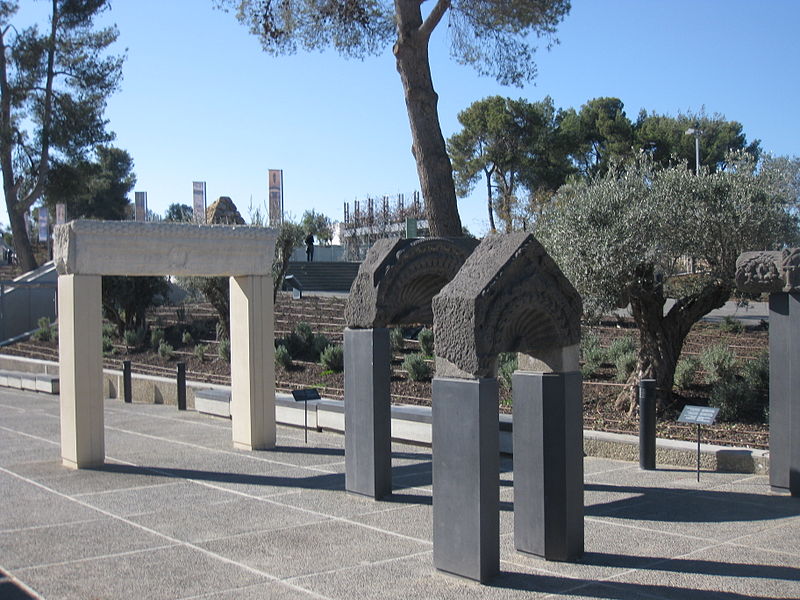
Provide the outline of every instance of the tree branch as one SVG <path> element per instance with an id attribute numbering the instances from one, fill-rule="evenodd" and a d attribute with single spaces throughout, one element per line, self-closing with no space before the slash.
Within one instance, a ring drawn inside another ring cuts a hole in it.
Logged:
<path id="1" fill-rule="evenodd" d="M 425 39 L 429 39 L 433 31 L 440 22 L 444 15 L 451 5 L 451 0 L 438 0 L 431 12 L 420 27 L 419 32 Z"/>

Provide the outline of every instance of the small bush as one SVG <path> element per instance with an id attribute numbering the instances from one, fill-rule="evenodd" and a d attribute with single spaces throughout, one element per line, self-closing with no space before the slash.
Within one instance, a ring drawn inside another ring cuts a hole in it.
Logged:
<path id="1" fill-rule="evenodd" d="M 285 346 L 292 357 L 300 359 L 305 353 L 306 347 L 303 341 L 297 333 L 293 332 L 278 342 Z"/>
<path id="2" fill-rule="evenodd" d="M 614 339 L 605 353 L 607 361 L 613 364 L 617 364 L 618 360 L 623 356 L 635 351 L 636 349 L 636 345 L 632 336 L 626 336 Z"/>
<path id="3" fill-rule="evenodd" d="M 52 340 L 52 329 L 49 317 L 44 316 L 37 320 L 38 328 L 31 336 L 35 340 L 44 342 Z"/>
<path id="4" fill-rule="evenodd" d="M 125 343 L 128 348 L 137 348 L 142 346 L 146 337 L 146 331 L 143 327 L 138 329 L 133 330 L 133 329 L 126 330 L 124 334 L 124 339 Z"/>
<path id="5" fill-rule="evenodd" d="M 325 369 L 334 372 L 342 372 L 344 369 L 344 360 L 343 347 L 339 345 L 329 345 L 322 351 L 320 358 L 321 362 Z"/>
<path id="6" fill-rule="evenodd" d="M 403 369 L 407 371 L 411 380 L 415 381 L 423 381 L 431 378 L 433 372 L 433 368 L 425 359 L 421 353 L 407 355 L 403 363 Z"/>
<path id="7" fill-rule="evenodd" d="M 769 356 L 767 352 L 763 352 L 757 359 L 747 362 L 744 366 L 742 374 L 744 379 L 753 389 L 758 391 L 763 394 L 768 402 L 769 384 Z"/>
<path id="8" fill-rule="evenodd" d="M 733 334 L 743 333 L 744 327 L 740 321 L 728 315 L 723 318 L 723 319 L 719 324 L 719 329 L 726 333 L 735 333 Z"/>
<path id="9" fill-rule="evenodd" d="M 730 378 L 718 380 L 713 384 L 709 400 L 709 405 L 720 409 L 719 414 L 720 420 L 728 422 L 761 422 L 766 418 L 768 406 L 768 398 L 750 385 L 745 379 L 735 376 Z"/>
<path id="10" fill-rule="evenodd" d="M 227 334 L 225 326 L 222 322 L 217 322 L 215 328 L 216 340 L 221 341 L 225 338 Z"/>
<path id="11" fill-rule="evenodd" d="M 159 345 L 157 350 L 158 354 L 161 358 L 168 359 L 172 359 L 174 356 L 174 350 L 173 346 L 166 342 L 162 340 Z"/>
<path id="12" fill-rule="evenodd" d="M 615 362 L 616 371 L 615 380 L 620 383 L 626 382 L 636 367 L 637 361 L 637 353 L 635 350 L 631 350 L 619 356 L 618 356 Z"/>
<path id="13" fill-rule="evenodd" d="M 219 341 L 218 348 L 218 356 L 223 360 L 230 363 L 231 359 L 230 348 L 230 342 L 227 338 L 223 338 L 223 339 Z"/>
<path id="14" fill-rule="evenodd" d="M 306 346 L 311 347 L 313 343 L 314 335 L 311 327 L 308 323 L 304 322 L 299 322 L 296 326 L 294 332 L 299 336 L 301 340 Z"/>
<path id="15" fill-rule="evenodd" d="M 115 352 L 112 339 L 108 336 L 104 335 L 102 338 L 102 350 L 103 354 L 114 354 Z"/>
<path id="16" fill-rule="evenodd" d="M 118 331 L 116 326 L 108 322 L 104 322 L 102 326 L 102 335 L 109 338 L 113 339 L 117 335 L 117 331 Z"/>
<path id="17" fill-rule="evenodd" d="M 392 328 L 390 331 L 390 345 L 393 352 L 399 352 L 403 350 L 405 345 L 402 328 Z"/>
<path id="18" fill-rule="evenodd" d="M 313 337 L 312 350 L 315 362 L 321 359 L 321 356 L 325 349 L 331 345 L 330 341 L 324 334 L 318 334 Z"/>
<path id="19" fill-rule="evenodd" d="M 433 356 L 434 352 L 434 334 L 432 330 L 424 327 L 418 334 L 418 339 L 422 353 L 426 356 Z"/>
<path id="20" fill-rule="evenodd" d="M 518 357 L 517 353 L 509 352 L 498 354 L 498 378 L 501 385 L 509 389 L 512 387 L 512 377 L 514 372 L 518 367 Z"/>
<path id="21" fill-rule="evenodd" d="M 736 373 L 736 360 L 734 355 L 725 344 L 719 344 L 707 349 L 700 354 L 700 362 L 705 372 L 705 382 L 712 385 L 721 380 L 730 381 Z"/>
<path id="22" fill-rule="evenodd" d="M 681 389 L 685 390 L 689 388 L 692 384 L 700 367 L 700 363 L 699 360 L 693 357 L 689 357 L 678 360 L 674 376 L 674 385 Z"/>
<path id="23" fill-rule="evenodd" d="M 151 331 L 150 339 L 150 343 L 152 348 L 160 348 L 161 343 L 164 339 L 164 330 L 160 328 L 156 328 Z"/>
<path id="24" fill-rule="evenodd" d="M 275 360 L 275 364 L 281 366 L 285 369 L 288 369 L 292 364 L 292 358 L 289 352 L 285 346 L 281 344 L 276 347 L 274 356 Z"/>
<path id="25" fill-rule="evenodd" d="M 581 369 L 582 376 L 586 379 L 590 378 L 594 373 L 606 360 L 606 354 L 600 345 L 599 337 L 593 334 L 588 334 L 581 339 L 581 351 L 583 362 Z"/>
<path id="26" fill-rule="evenodd" d="M 194 355 L 199 361 L 203 362 L 208 349 L 208 346 L 204 344 L 197 344 L 194 349 Z"/>
<path id="27" fill-rule="evenodd" d="M 190 332 L 188 330 L 183 333 L 182 338 L 182 343 L 185 345 L 191 345 L 193 341 L 193 338 Z"/>

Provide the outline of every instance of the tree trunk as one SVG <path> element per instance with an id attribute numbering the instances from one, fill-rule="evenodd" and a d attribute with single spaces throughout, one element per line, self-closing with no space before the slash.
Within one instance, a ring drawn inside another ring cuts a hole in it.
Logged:
<path id="1" fill-rule="evenodd" d="M 487 187 L 487 194 L 488 212 L 490 228 L 491 232 L 496 232 L 496 227 L 494 219 L 493 210 L 493 203 L 492 186 L 491 179 L 492 171 L 486 170 L 484 173 L 486 179 Z"/>
<path id="2" fill-rule="evenodd" d="M 9 196 L 7 191 L 6 193 L 8 213 L 15 251 L 17 255 L 18 262 L 23 272 L 27 272 L 37 268 L 38 264 L 35 258 L 29 237 L 27 225 L 24 214 L 20 214 L 14 205 L 19 203 L 13 203 L 8 201 Z"/>
<path id="3" fill-rule="evenodd" d="M 629 382 L 633 387 L 618 396 L 616 406 L 622 410 L 629 402 L 629 414 L 633 412 L 637 403 L 636 386 L 642 378 L 655 378 L 657 404 L 661 409 L 671 403 L 675 371 L 685 340 L 693 325 L 709 312 L 724 305 L 730 296 L 732 289 L 729 282 L 717 280 L 708 284 L 698 293 L 678 300 L 666 315 L 663 314 L 665 299 L 661 285 L 655 282 L 651 268 L 638 277 L 640 284 L 630 294 L 632 316 L 639 330 L 640 346 L 637 367 Z"/>
<path id="4" fill-rule="evenodd" d="M 441 130 L 437 110 L 438 97 L 433 86 L 429 62 L 428 45 L 431 32 L 449 6 L 449 2 L 439 1 L 434 9 L 433 19 L 423 22 L 419 0 L 395 0 L 398 37 L 393 49 L 396 60 L 396 65 L 402 81 L 412 137 L 412 152 L 416 161 L 422 195 L 426 202 L 429 227 L 432 236 L 463 236 L 457 204 L 451 164 Z"/>

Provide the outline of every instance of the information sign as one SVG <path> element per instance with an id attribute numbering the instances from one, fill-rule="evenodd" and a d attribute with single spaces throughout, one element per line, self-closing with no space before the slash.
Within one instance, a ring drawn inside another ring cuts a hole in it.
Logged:
<path id="1" fill-rule="evenodd" d="M 691 423 L 701 425 L 712 425 L 716 420 L 720 408 L 686 405 L 683 410 L 678 419 L 678 422 L 685 423 Z"/>

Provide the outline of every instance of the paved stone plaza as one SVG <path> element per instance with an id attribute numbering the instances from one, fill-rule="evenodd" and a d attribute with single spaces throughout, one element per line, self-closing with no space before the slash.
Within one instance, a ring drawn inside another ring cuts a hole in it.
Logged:
<path id="1" fill-rule="evenodd" d="M 585 554 L 579 563 L 555 563 L 518 553 L 513 548 L 513 473 L 510 459 L 501 459 L 501 574 L 486 586 L 436 572 L 432 558 L 431 456 L 428 448 L 393 446 L 393 495 L 381 502 L 344 492 L 344 438 L 340 434 L 311 432 L 306 446 L 302 430 L 279 426 L 276 450 L 249 452 L 232 448 L 230 421 L 189 412 L 178 413 L 174 407 L 105 401 L 106 464 L 98 470 L 71 470 L 61 466 L 58 397 L 0 389 L 0 598 L 92 599 L 173 599 L 338 598 L 459 599 L 477 598 L 724 599 L 800 598 L 800 499 L 770 494 L 766 476 L 703 473 L 699 485 L 692 470 L 666 468 L 644 473 L 634 463 L 585 458 Z"/>

